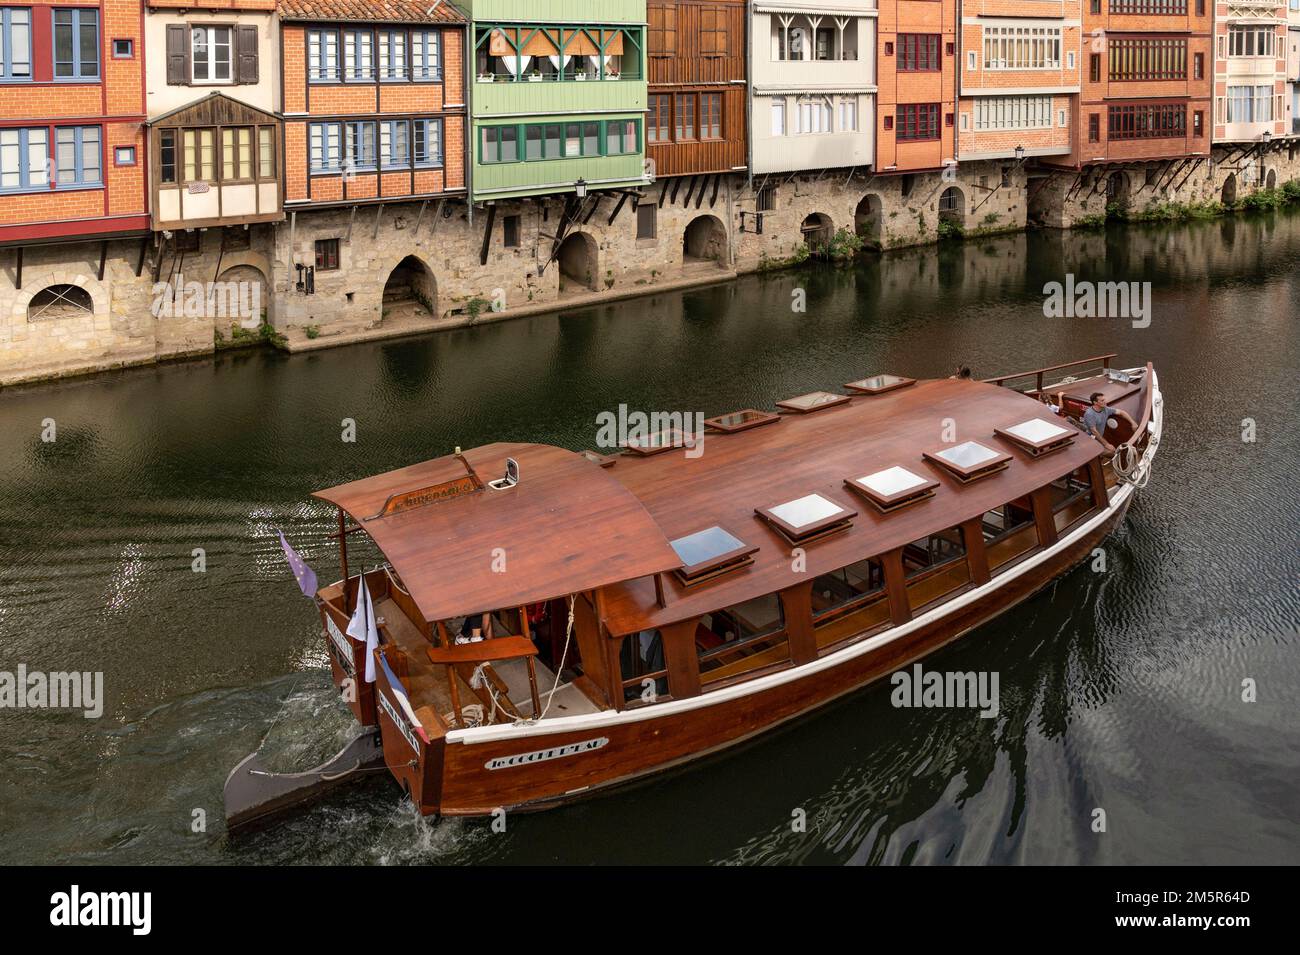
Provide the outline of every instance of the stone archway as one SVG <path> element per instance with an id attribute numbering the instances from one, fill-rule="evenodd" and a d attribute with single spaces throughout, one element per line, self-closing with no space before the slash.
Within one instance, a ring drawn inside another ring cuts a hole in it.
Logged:
<path id="1" fill-rule="evenodd" d="M 832 220 L 827 214 L 813 212 L 803 220 L 801 228 L 805 244 L 813 254 L 819 254 L 827 251 L 834 235 L 834 229 Z"/>
<path id="2" fill-rule="evenodd" d="M 556 257 L 559 268 L 559 284 L 561 293 L 575 293 L 598 290 L 599 268 L 599 250 L 596 241 L 590 234 L 583 232 L 574 232 L 565 238 L 558 251 Z"/>
<path id="3" fill-rule="evenodd" d="M 219 325 L 230 322 L 237 322 L 248 328 L 255 328 L 264 322 L 271 325 L 272 296 L 269 291 L 269 282 L 265 273 L 252 263 L 241 263 L 225 268 L 218 277 L 216 291 L 214 322 Z"/>
<path id="4" fill-rule="evenodd" d="M 875 194 L 869 194 L 861 199 L 855 211 L 855 231 L 858 236 L 865 240 L 878 243 L 881 238 L 883 223 L 883 203 L 881 197 Z"/>
<path id="5" fill-rule="evenodd" d="M 1277 184 L 1277 176 L 1276 169 L 1268 169 L 1265 179 L 1265 185 L 1267 189 L 1272 190 L 1276 188 Z"/>
<path id="6" fill-rule="evenodd" d="M 1230 173 L 1224 182 L 1221 193 L 1221 203 L 1226 206 L 1231 206 L 1235 204 L 1237 195 L 1237 179 L 1235 173 Z"/>
<path id="7" fill-rule="evenodd" d="M 384 285 L 382 297 L 381 321 L 390 315 L 402 315 L 414 317 L 437 317 L 437 283 L 432 271 L 422 259 L 415 255 L 408 255 L 399 261 L 390 273 Z"/>
<path id="8" fill-rule="evenodd" d="M 720 267 L 726 265 L 728 248 L 726 230 L 721 221 L 715 216 L 707 214 L 696 217 L 688 224 L 683 235 L 683 266 L 689 266 L 695 264 L 714 264 Z"/>
<path id="9" fill-rule="evenodd" d="M 938 204 L 938 216 L 940 223 L 946 222 L 964 229 L 966 217 L 966 206 L 964 194 L 957 186 L 950 186 L 941 194 Z"/>

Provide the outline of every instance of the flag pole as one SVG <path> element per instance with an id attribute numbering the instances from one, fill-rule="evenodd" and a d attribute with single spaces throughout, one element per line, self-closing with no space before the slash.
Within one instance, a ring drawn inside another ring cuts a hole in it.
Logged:
<path id="1" fill-rule="evenodd" d="M 349 614 L 352 609 L 349 599 L 348 584 L 348 575 L 346 519 L 346 515 L 342 507 L 337 507 L 338 516 L 339 536 L 340 558 L 343 584 L 344 612 Z"/>

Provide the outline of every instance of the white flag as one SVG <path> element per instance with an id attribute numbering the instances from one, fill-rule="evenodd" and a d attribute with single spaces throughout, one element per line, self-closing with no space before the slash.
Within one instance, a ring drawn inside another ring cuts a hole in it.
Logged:
<path id="1" fill-rule="evenodd" d="M 374 652 L 379 645 L 378 632 L 373 603 L 363 574 L 358 597 L 358 604 L 346 631 L 349 636 L 359 641 L 364 640 L 366 645 L 365 656 L 365 682 L 375 683 Z"/>

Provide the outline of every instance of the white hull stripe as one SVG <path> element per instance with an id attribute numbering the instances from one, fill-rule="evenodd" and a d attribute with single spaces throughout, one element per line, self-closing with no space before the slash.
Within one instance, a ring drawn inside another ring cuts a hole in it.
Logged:
<path id="1" fill-rule="evenodd" d="M 628 711 L 604 710 L 597 713 L 547 719 L 541 723 L 520 725 L 505 724 L 451 730 L 446 736 L 447 743 L 474 744 L 590 730 L 662 718 L 711 707 L 722 703 L 767 691 L 831 669 L 887 645 L 991 595 L 998 589 L 1028 573 L 1094 531 L 1117 513 L 1132 495 L 1134 487 L 1126 482 L 1116 491 L 1107 508 L 1060 540 L 1054 547 L 1043 551 L 1003 573 L 988 583 L 975 588 L 910 621 L 823 658 L 686 699 L 670 701 Z M 1152 374 L 1153 403 L 1151 441 L 1143 457 L 1140 473 L 1150 468 L 1162 429 L 1162 395 L 1153 369 Z"/>

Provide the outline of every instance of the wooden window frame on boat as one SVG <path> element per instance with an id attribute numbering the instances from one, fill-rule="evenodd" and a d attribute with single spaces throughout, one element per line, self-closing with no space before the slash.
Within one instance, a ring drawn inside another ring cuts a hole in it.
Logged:
<path id="1" fill-rule="evenodd" d="M 868 560 L 879 562 L 884 586 L 817 616 L 811 596 L 816 577 L 776 592 L 780 601 L 783 627 L 744 639 L 744 643 L 767 641 L 774 648 L 784 642 L 787 658 L 710 681 L 700 667 L 701 656 L 695 645 L 695 632 L 703 614 L 657 628 L 663 634 L 666 669 L 620 682 L 619 697 L 627 686 L 645 679 L 668 677 L 669 694 L 657 696 L 654 703 L 710 693 L 843 651 L 847 647 L 901 625 L 987 583 L 1057 543 L 1062 536 L 1109 505 L 1099 458 L 1069 474 L 1077 479 L 1086 472 L 1089 486 L 1061 505 L 1067 507 L 1091 493 L 1090 507 L 1064 528 L 1056 528 L 1051 487 L 1060 477 L 1000 506 L 1027 499 L 1032 518 L 1006 534 L 1018 533 L 1031 526 L 1034 530 L 1034 544 L 991 570 L 987 548 L 1002 538 L 984 539 L 983 514 L 933 533 L 957 530 L 965 553 L 907 576 L 903 564 L 904 547 L 850 561 L 845 567 Z M 819 645 L 818 632 L 876 605 L 884 599 L 889 609 L 889 619 Z M 917 585 L 961 562 L 966 567 L 966 580 L 951 589 L 922 603 L 913 604 Z M 639 701 L 623 701 L 616 698 L 615 708 L 622 710 L 648 705 Z"/>

